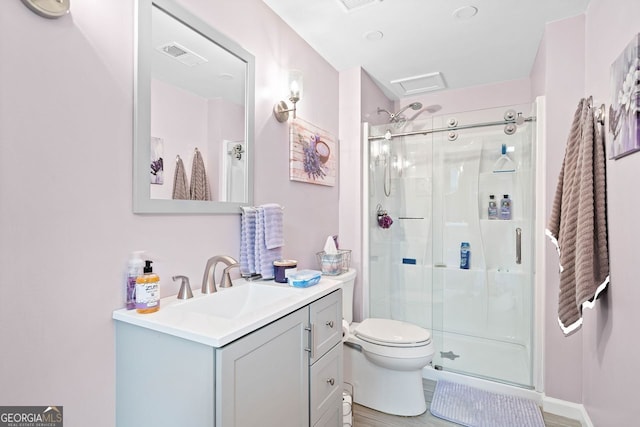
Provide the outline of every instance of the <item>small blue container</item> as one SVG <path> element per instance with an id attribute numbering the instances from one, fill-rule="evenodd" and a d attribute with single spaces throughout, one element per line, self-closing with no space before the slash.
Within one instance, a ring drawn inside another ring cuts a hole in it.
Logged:
<path id="1" fill-rule="evenodd" d="M 462 242 L 461 244 L 460 255 L 460 268 L 463 269 L 470 269 L 470 263 L 471 253 L 470 244 L 467 242 Z"/>
<path id="2" fill-rule="evenodd" d="M 303 288 L 309 287 L 317 284 L 320 280 L 322 276 L 322 272 L 314 270 L 300 270 L 293 274 L 289 275 L 288 280 L 289 284 L 294 287 Z"/>

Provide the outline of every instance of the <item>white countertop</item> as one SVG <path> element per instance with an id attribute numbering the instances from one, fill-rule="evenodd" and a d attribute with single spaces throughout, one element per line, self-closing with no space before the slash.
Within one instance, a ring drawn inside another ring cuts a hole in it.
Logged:
<path id="1" fill-rule="evenodd" d="M 185 305 L 200 299 L 215 297 L 216 293 L 207 295 L 201 294 L 199 290 L 193 290 L 194 298 L 187 300 L 178 300 L 175 295 L 161 299 L 160 308 L 158 312 L 147 314 L 140 314 L 133 310 L 121 309 L 113 312 L 113 319 L 182 338 L 214 347 L 221 347 L 326 295 L 341 287 L 342 283 L 323 275 L 318 284 L 307 288 L 294 288 L 286 284 L 277 283 L 272 280 L 264 281 L 247 282 L 243 280 L 234 281 L 234 286 L 242 286 L 250 284 L 268 287 L 277 287 L 291 289 L 291 294 L 286 297 L 258 309 L 234 318 L 217 317 L 203 312 L 184 310 Z M 221 289 L 217 292 L 225 292 L 227 289 Z M 177 309 L 180 304 L 184 306 Z"/>

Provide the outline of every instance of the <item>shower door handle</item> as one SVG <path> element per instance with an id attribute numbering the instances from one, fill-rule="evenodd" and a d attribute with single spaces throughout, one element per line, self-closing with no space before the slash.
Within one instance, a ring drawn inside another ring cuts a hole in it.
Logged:
<path id="1" fill-rule="evenodd" d="M 517 227 L 515 231 L 516 231 L 516 264 L 521 264 L 521 242 L 522 232 L 521 228 Z"/>

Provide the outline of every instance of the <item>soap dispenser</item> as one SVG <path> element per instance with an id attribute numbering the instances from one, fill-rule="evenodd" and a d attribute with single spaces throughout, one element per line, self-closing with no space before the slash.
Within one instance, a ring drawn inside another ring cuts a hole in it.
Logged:
<path id="1" fill-rule="evenodd" d="M 160 306 L 159 276 L 153 273 L 151 260 L 145 260 L 144 274 L 136 279 L 136 311 L 141 314 L 147 314 L 155 312 L 159 310 Z"/>

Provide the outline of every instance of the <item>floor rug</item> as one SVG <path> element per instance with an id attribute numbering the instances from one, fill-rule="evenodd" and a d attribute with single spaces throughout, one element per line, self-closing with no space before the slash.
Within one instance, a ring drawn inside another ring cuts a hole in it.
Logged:
<path id="1" fill-rule="evenodd" d="M 437 417 L 469 427 L 544 427 L 544 421 L 540 410 L 534 401 L 513 396 L 498 394 L 455 383 L 440 380 L 437 382 L 430 408 L 430 412 Z"/>

